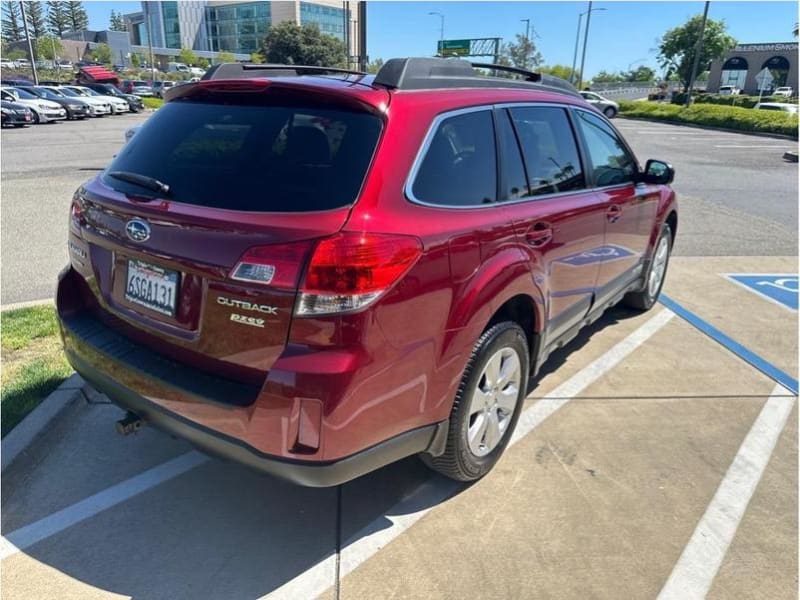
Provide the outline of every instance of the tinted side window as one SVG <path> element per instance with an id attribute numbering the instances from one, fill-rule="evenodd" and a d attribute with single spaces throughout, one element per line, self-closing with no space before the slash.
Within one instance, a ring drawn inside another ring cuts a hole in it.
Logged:
<path id="1" fill-rule="evenodd" d="M 622 184 L 634 181 L 638 168 L 636 162 L 614 132 L 601 118 L 584 111 L 575 111 L 578 117 L 578 122 L 585 139 L 587 149 L 592 165 L 595 185 L 599 187 Z"/>
<path id="2" fill-rule="evenodd" d="M 511 109 L 512 118 L 521 144 L 528 176 L 531 196 L 585 189 L 585 180 L 574 136 L 565 109 L 553 107 L 522 107 Z"/>
<path id="3" fill-rule="evenodd" d="M 483 110 L 446 118 L 439 125 L 420 165 L 412 186 L 413 196 L 418 200 L 432 204 L 454 206 L 474 206 L 493 202 L 496 198 L 496 161 L 494 129 L 490 110 Z"/>
<path id="4" fill-rule="evenodd" d="M 510 116 L 505 109 L 497 113 L 498 117 L 497 121 L 500 139 L 502 167 L 504 183 L 504 188 L 501 193 L 501 201 L 511 201 L 523 198 L 529 195 L 526 175 L 517 138 L 510 120 Z"/>

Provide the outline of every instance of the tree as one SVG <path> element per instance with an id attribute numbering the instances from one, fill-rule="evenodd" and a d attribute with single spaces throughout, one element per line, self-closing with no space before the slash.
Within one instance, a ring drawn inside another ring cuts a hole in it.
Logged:
<path id="1" fill-rule="evenodd" d="M 103 64 L 110 64 L 112 60 L 112 51 L 109 45 L 104 43 L 99 43 L 96 47 L 92 49 L 91 54 L 92 58 L 96 61 Z"/>
<path id="2" fill-rule="evenodd" d="M 88 16 L 82 2 L 78 1 L 68 1 L 64 3 L 66 6 L 65 8 L 68 19 L 68 31 L 81 31 L 88 28 Z"/>
<path id="3" fill-rule="evenodd" d="M 533 69 L 542 63 L 542 56 L 538 51 L 532 40 L 521 34 L 516 34 L 516 41 L 504 45 L 501 53 L 501 57 L 506 59 L 505 63 L 500 63 L 523 69 Z"/>
<path id="4" fill-rule="evenodd" d="M 47 34 L 47 30 L 45 14 L 43 8 L 43 3 L 36 1 L 26 1 L 24 4 L 30 34 L 32 38 L 37 39 Z"/>
<path id="5" fill-rule="evenodd" d="M 667 69 L 668 74 L 676 73 L 687 90 L 690 84 L 691 73 L 701 30 L 702 16 L 696 15 L 680 26 L 669 30 L 664 34 L 659 44 L 659 62 L 662 68 Z M 698 72 L 709 70 L 712 61 L 722 57 L 723 53 L 736 45 L 736 40 L 726 33 L 726 26 L 724 20 L 707 19 L 703 41 L 703 45 L 698 64 Z"/>
<path id="6" fill-rule="evenodd" d="M 575 75 L 575 81 L 579 79 L 577 68 L 574 74 L 571 67 L 564 65 L 557 64 L 552 66 L 541 66 L 536 70 L 543 74 L 547 74 L 570 81 L 572 75 Z"/>
<path id="7" fill-rule="evenodd" d="M 198 57 L 196 66 L 203 69 L 207 69 L 208 68 L 210 64 L 208 59 L 200 57 Z"/>
<path id="8" fill-rule="evenodd" d="M 63 56 L 63 45 L 57 37 L 49 35 L 37 38 L 35 46 L 37 57 L 41 59 L 54 60 L 59 57 Z"/>
<path id="9" fill-rule="evenodd" d="M 131 53 L 131 64 L 134 68 L 138 68 L 141 65 L 142 61 L 139 54 L 135 53 Z"/>
<path id="10" fill-rule="evenodd" d="M 229 63 L 236 62 L 235 56 L 231 53 L 226 51 L 220 51 L 217 58 L 217 63 Z"/>
<path id="11" fill-rule="evenodd" d="M 2 34 L 3 40 L 7 42 L 18 41 L 24 39 L 24 30 L 19 3 L 12 1 L 2 1 Z"/>
<path id="12" fill-rule="evenodd" d="M 251 53 L 250 62 L 254 64 L 263 64 L 267 61 L 265 61 L 265 57 L 261 54 L 257 52 L 253 52 L 255 53 Z"/>
<path id="13" fill-rule="evenodd" d="M 651 68 L 643 65 L 632 70 L 625 74 L 625 79 L 630 82 L 649 82 L 654 80 L 656 76 L 655 71 Z"/>
<path id="14" fill-rule="evenodd" d="M 259 53 L 266 57 L 268 63 L 299 64 L 322 66 L 342 66 L 346 64 L 346 53 L 344 43 L 335 37 L 321 33 L 317 24 L 313 23 L 299 26 L 291 22 L 285 22 L 278 25 L 271 27 L 261 46 Z"/>
<path id="15" fill-rule="evenodd" d="M 47 1 L 47 21 L 50 33 L 61 38 L 65 32 L 69 31 L 70 22 L 65 3 L 60 1 Z"/>
<path id="16" fill-rule="evenodd" d="M 193 67 L 198 60 L 198 56 L 190 49 L 186 48 L 182 48 L 178 56 L 178 62 L 180 62 Z"/>
<path id="17" fill-rule="evenodd" d="M 592 84 L 603 83 L 613 83 L 622 82 L 626 80 L 626 78 L 623 74 L 615 72 L 609 72 L 602 70 L 596 75 L 592 79 Z"/>
<path id="18" fill-rule="evenodd" d="M 377 60 L 367 62 L 366 71 L 374 74 L 378 72 L 381 68 L 383 66 L 384 62 L 382 58 L 375 59 Z"/>
<path id="19" fill-rule="evenodd" d="M 112 31 L 116 31 L 127 32 L 127 26 L 124 19 L 122 13 L 118 13 L 112 8 L 110 16 L 110 25 L 109 29 Z"/>

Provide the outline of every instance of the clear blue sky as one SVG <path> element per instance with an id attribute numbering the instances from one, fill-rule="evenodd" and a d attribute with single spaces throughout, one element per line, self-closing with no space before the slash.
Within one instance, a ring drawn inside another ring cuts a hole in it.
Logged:
<path id="1" fill-rule="evenodd" d="M 529 17 L 538 37 L 534 39 L 547 64 L 572 64 L 578 14 L 586 10 L 587 2 L 558 1 L 554 2 L 427 2 L 371 1 L 368 5 L 368 51 L 370 58 L 432 55 L 436 50 L 440 20 L 428 12 L 437 11 L 445 14 L 445 38 L 501 37 L 506 41 L 512 40 L 515 34 L 523 32 L 526 25 L 519 20 Z M 589 78 L 601 70 L 613 71 L 626 70 L 633 63 L 657 67 L 657 41 L 666 30 L 681 24 L 692 15 L 702 13 L 704 2 L 698 1 L 652 2 L 606 2 L 594 2 L 593 7 L 607 9 L 593 12 L 586 61 L 586 71 Z M 793 41 L 792 29 L 798 18 L 798 2 L 748 1 L 740 2 L 712 1 L 708 17 L 726 20 L 729 33 L 742 43 Z M 140 10 L 140 2 L 85 2 L 92 28 L 107 28 L 110 11 L 132 12 Z"/>

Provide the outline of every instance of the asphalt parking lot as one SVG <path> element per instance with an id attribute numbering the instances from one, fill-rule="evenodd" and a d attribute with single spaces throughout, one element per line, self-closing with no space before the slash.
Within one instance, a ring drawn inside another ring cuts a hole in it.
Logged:
<path id="1" fill-rule="evenodd" d="M 468 487 L 434 476 L 413 457 L 332 490 L 299 488 L 202 455 L 151 429 L 123 439 L 112 428 L 121 411 L 94 394 L 73 405 L 44 438 L 2 474 L 2 598 L 10 598 L 531 598 L 795 598 L 798 583 L 797 242 L 797 166 L 779 158 L 793 142 L 665 125 L 617 120 L 640 159 L 661 158 L 676 165 L 681 206 L 678 239 L 660 305 L 644 315 L 616 308 L 549 360 L 528 400 L 512 445 L 489 476 Z M 27 162 L 5 162 L 18 140 L 3 133 L 3 303 L 25 299 L 25 293 L 5 298 L 9 264 L 7 226 L 23 232 L 22 209 L 36 188 L 43 211 L 56 212 L 42 243 L 62 251 L 70 189 L 62 198 L 49 195 L 78 177 L 78 164 L 103 166 L 97 147 L 87 159 L 63 157 L 53 188 L 36 187 L 43 174 L 20 176 Z M 102 130 L 105 150 L 112 155 L 133 118 L 120 118 L 117 133 Z"/>

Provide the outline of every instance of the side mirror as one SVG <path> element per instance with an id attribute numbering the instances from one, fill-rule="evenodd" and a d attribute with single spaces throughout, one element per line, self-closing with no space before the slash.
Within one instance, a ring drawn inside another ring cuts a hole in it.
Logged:
<path id="1" fill-rule="evenodd" d="M 651 159 L 647 161 L 644 171 L 641 176 L 640 181 L 645 183 L 666 185 L 673 182 L 675 174 L 674 168 L 669 164 L 663 161 Z"/>

